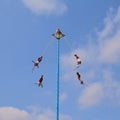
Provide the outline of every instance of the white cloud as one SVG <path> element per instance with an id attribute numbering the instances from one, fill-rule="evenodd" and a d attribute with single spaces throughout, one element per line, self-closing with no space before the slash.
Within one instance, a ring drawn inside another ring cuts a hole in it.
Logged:
<path id="1" fill-rule="evenodd" d="M 120 63 L 119 61 L 120 57 L 120 8 L 119 6 L 117 13 L 115 14 L 109 14 L 109 17 L 108 15 L 106 19 L 105 17 L 105 26 L 103 30 L 99 32 L 99 38 L 98 38 L 100 43 L 100 47 L 99 49 L 100 53 L 99 57 L 102 62 L 106 62 L 115 63 L 117 62 Z"/>
<path id="2" fill-rule="evenodd" d="M 103 72 L 103 78 L 106 84 L 107 84 L 111 81 L 112 81 L 114 74 L 114 72 L 109 68 L 107 69 L 103 69 L 102 74 Z"/>
<path id="3" fill-rule="evenodd" d="M 66 100 L 67 98 L 67 94 L 66 93 L 62 93 L 61 95 L 60 93 L 60 99 L 59 97 L 60 101 L 61 102 L 62 102 Z"/>
<path id="4" fill-rule="evenodd" d="M 18 108 L 8 107 L 1 107 L 0 110 L 0 120 L 32 120 L 30 116 L 26 111 L 17 109 Z"/>
<path id="5" fill-rule="evenodd" d="M 55 120 L 56 114 L 55 116 L 55 112 L 54 112 L 50 109 L 43 109 L 35 107 L 31 107 L 32 112 L 30 113 L 24 110 L 21 110 L 17 108 L 11 107 L 0 107 L 0 120 Z M 60 119 L 63 120 L 72 120 L 71 116 L 62 114 L 60 114 Z"/>
<path id="6" fill-rule="evenodd" d="M 109 99 L 108 104 L 110 102 L 115 105 L 120 105 L 120 100 L 119 102 L 120 98 L 120 85 L 119 78 L 117 78 L 115 77 L 115 73 L 112 71 L 108 69 L 109 70 L 103 70 L 103 72 L 104 84 L 103 85 L 105 90 L 104 94 L 105 92 L 105 97 L 104 95 L 105 99 Z"/>
<path id="7" fill-rule="evenodd" d="M 118 30 L 114 36 L 112 38 L 108 39 L 101 43 L 100 48 L 100 56 L 99 56 L 101 61 L 103 62 L 116 63 L 116 62 L 120 63 L 119 58 L 120 60 L 120 30 Z"/>
<path id="8" fill-rule="evenodd" d="M 26 6 L 28 8 L 34 12 L 34 13 L 39 14 L 48 14 L 46 15 L 53 14 L 60 15 L 64 13 L 65 11 L 66 13 L 67 7 L 65 4 L 58 0 L 22 0 L 23 2 Z"/>
<path id="9" fill-rule="evenodd" d="M 112 104 L 111 103 L 113 104 L 111 105 L 115 105 L 119 106 L 120 104 L 120 82 L 112 81 L 110 83 L 109 82 L 107 87 L 106 85 L 105 98 L 107 99 L 108 103 Z M 108 101 L 108 99 L 109 99 L 109 100 Z"/>
<path id="10" fill-rule="evenodd" d="M 98 83 L 93 83 L 84 89 L 83 90 L 79 97 L 78 103 L 79 103 L 80 108 L 87 108 L 92 107 L 98 105 L 104 100 L 105 101 L 106 99 L 107 103 L 107 104 L 114 105 L 120 105 L 120 83 L 118 78 L 118 80 L 114 78 L 115 73 L 109 69 L 103 69 L 103 72 L 101 72 L 102 76 L 99 83 L 97 82 Z"/>
<path id="11" fill-rule="evenodd" d="M 104 21 L 105 25 L 105 27 L 100 31 L 96 33 L 97 37 L 98 38 L 92 38 L 98 41 L 99 42 L 93 43 L 95 42 L 90 43 L 88 42 L 86 46 L 83 47 L 85 48 L 79 48 L 75 50 L 70 53 L 66 54 L 61 57 L 61 63 L 63 70 L 64 75 L 63 73 L 64 79 L 70 78 L 68 79 L 71 80 L 75 79 L 75 76 L 72 75 L 73 72 L 75 75 L 75 71 L 70 71 L 70 67 L 72 67 L 76 64 L 74 60 L 74 53 L 76 53 L 80 56 L 82 60 L 82 64 L 78 70 L 84 71 L 81 75 L 87 84 L 91 78 L 91 81 L 96 83 L 91 83 L 91 86 L 84 88 L 79 97 L 78 104 L 79 102 L 80 107 L 85 108 L 86 108 L 98 105 L 104 100 L 108 102 L 107 103 L 120 105 L 120 85 L 119 78 L 113 76 L 117 76 L 116 69 L 114 69 L 112 65 L 115 64 L 116 66 L 120 64 L 120 6 L 116 12 L 110 11 Z"/>
<path id="12" fill-rule="evenodd" d="M 65 69 L 72 68 L 74 67 L 74 64 L 76 64 L 74 57 L 73 59 L 74 55 L 73 53 L 69 53 L 71 54 L 66 54 L 61 56 L 60 61 L 62 65 L 62 67 L 63 65 Z"/>
<path id="13" fill-rule="evenodd" d="M 102 99 L 104 94 L 102 86 L 100 83 L 95 83 L 85 88 L 82 92 L 79 98 L 79 101 L 78 102 L 81 108 L 84 108 L 94 106 L 98 104 Z"/>
<path id="14" fill-rule="evenodd" d="M 120 21 L 119 22 L 120 18 L 120 7 L 119 7 L 116 15 L 114 19 L 114 23 L 119 23 Z"/>
<path id="15" fill-rule="evenodd" d="M 113 23 L 110 17 L 108 17 L 104 19 L 104 23 L 105 25 L 104 29 L 100 32 L 98 32 L 99 37 L 102 38 L 103 38 L 110 34 L 113 27 Z"/>

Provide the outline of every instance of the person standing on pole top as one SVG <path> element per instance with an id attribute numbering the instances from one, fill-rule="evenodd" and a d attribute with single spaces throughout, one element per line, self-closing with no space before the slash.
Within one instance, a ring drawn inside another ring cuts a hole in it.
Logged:
<path id="1" fill-rule="evenodd" d="M 61 31 L 59 28 L 57 29 L 55 34 L 52 34 L 52 36 L 53 36 L 57 39 L 59 40 L 60 39 L 65 36 Z"/>

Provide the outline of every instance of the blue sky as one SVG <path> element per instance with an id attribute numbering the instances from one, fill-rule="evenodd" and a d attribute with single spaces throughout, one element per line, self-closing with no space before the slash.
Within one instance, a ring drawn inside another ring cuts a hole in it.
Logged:
<path id="1" fill-rule="evenodd" d="M 60 42 L 60 120 L 99 120 L 108 120 L 119 119 L 120 103 L 120 75 L 119 73 L 120 67 L 120 1 L 118 0 L 80 0 L 76 1 L 64 0 L 0 0 L 0 53 L 1 57 L 0 78 L 1 83 L 0 86 L 0 120 L 56 120 L 56 78 L 57 56 L 57 42 L 51 35 L 59 27 L 66 36 Z M 34 73 L 32 73 L 32 66 L 33 68 L 32 60 L 35 60 L 43 54 L 43 60 L 40 65 L 39 69 L 35 69 Z M 82 61 L 81 65 L 78 70 L 74 70 L 76 63 L 74 56 L 75 52 L 79 55 Z M 42 74 L 44 75 L 43 88 L 40 88 L 34 84 Z M 76 76 L 76 71 L 80 72 L 82 78 L 88 86 L 81 86 Z"/>

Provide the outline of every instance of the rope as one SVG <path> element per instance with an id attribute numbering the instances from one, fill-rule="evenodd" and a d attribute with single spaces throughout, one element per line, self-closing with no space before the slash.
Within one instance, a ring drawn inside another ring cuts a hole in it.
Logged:
<path id="1" fill-rule="evenodd" d="M 75 51 L 74 50 L 72 46 L 72 43 L 71 45 L 67 39 L 64 39 L 67 45 L 70 49 L 71 51 Z"/>
<path id="2" fill-rule="evenodd" d="M 53 40 L 53 39 L 49 41 L 45 47 L 44 51 L 42 53 L 43 57 L 44 55 L 47 51 L 48 47 L 49 49 L 50 44 L 52 44 Z"/>

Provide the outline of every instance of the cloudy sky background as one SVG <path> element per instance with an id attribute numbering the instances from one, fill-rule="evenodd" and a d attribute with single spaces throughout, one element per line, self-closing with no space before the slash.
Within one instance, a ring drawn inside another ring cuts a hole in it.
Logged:
<path id="1" fill-rule="evenodd" d="M 0 73 L 1 71 L 0 82 L 1 80 L 0 89 L 1 98 L 0 101 L 0 120 L 56 120 L 56 73 L 57 61 L 56 40 L 50 35 L 59 27 L 66 36 L 60 42 L 60 114 L 60 120 L 72 120 L 76 119 L 91 120 L 108 120 L 119 119 L 120 103 L 120 73 L 119 75 L 120 66 L 120 1 L 106 0 L 97 1 L 95 0 L 90 1 L 82 0 L 78 1 L 60 0 L 1 0 L 0 3 L 0 44 L 1 66 Z M 32 75 L 32 69 L 33 65 L 31 61 L 35 59 L 43 54 L 43 60 L 38 69 L 36 69 Z M 76 63 L 74 56 L 75 52 L 79 55 L 82 61 L 81 66 L 75 71 Z M 42 74 L 44 75 L 43 88 L 40 88 L 34 85 Z M 81 79 L 85 81 L 86 86 L 81 86 L 76 76 L 77 70 L 81 75 Z"/>

